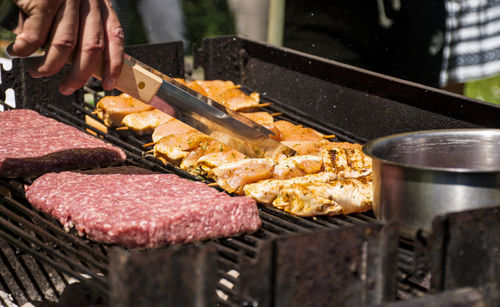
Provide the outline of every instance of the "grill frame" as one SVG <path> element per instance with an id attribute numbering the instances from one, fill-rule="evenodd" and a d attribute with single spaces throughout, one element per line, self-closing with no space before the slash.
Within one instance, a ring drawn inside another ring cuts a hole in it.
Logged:
<path id="1" fill-rule="evenodd" d="M 179 245 L 151 251 L 132 251 L 113 246 L 109 255 L 112 305 L 129 306 L 144 304 L 154 306 L 177 296 L 184 304 L 214 305 L 310 305 L 334 300 L 345 305 L 382 303 L 396 298 L 398 252 L 395 226 L 382 224 L 368 214 L 351 215 L 344 217 L 305 219 L 296 218 L 272 208 L 261 207 L 266 232 L 211 241 L 200 244 Z M 326 60 L 236 37 L 223 37 L 204 40 L 202 49 L 195 54 L 195 65 L 203 67 L 206 79 L 226 79 L 242 85 L 244 90 L 260 92 L 265 100 L 273 102 L 272 111 L 284 111 L 287 119 L 305 124 L 328 134 L 336 133 L 339 140 L 362 142 L 372 137 L 401 132 L 401 122 L 409 123 L 404 129 L 430 128 L 475 127 L 485 123 L 483 112 L 487 111 L 486 125 L 492 124 L 492 116 L 500 115 L 500 108 L 492 105 Z M 92 113 L 82 105 L 84 91 L 80 90 L 68 98 L 57 94 L 57 85 L 61 75 L 42 79 L 31 79 L 24 68 L 31 59 L 14 59 L 15 70 L 11 72 L 2 71 L 2 89 L 16 88 L 16 107 L 31 108 L 84 130 L 89 128 L 109 141 L 127 150 L 130 163 L 164 172 L 172 172 L 191 179 L 198 179 L 174 167 L 161 165 L 156 160 L 142 156 L 140 150 L 131 144 L 142 141 L 115 131 L 104 134 L 84 124 L 83 117 Z M 128 47 L 127 52 L 174 78 L 184 75 L 182 43 Z M 430 268 L 436 276 L 440 276 L 440 268 L 435 259 L 443 259 L 439 238 L 445 231 L 437 229 L 431 245 L 416 244 L 416 258 L 407 271 L 411 277 L 416 268 Z M 310 276 L 309 271 L 328 267 L 330 274 L 352 278 L 346 287 L 336 287 L 344 278 L 320 287 L 313 287 L 324 282 L 325 276 Z M 394 107 L 400 112 L 393 125 L 390 121 L 378 122 L 373 115 Z M 333 112 L 328 108 L 318 113 L 318 108 L 325 108 L 325 100 L 332 97 L 338 101 L 341 117 L 336 113 L 332 116 L 334 124 L 324 118 Z M 295 295 L 291 290 L 301 288 L 319 291 L 313 296 Z M 309 257 L 319 245 L 330 251 L 318 257 Z M 346 265 L 346 261 L 332 265 L 342 257 L 356 259 L 352 265 Z M 346 246 L 349 241 L 350 249 L 339 252 L 331 247 Z M 228 296 L 227 301 L 213 294 L 218 290 Z M 308 97 L 314 97 L 315 105 L 301 103 Z M 155 292 L 155 285 L 161 285 L 169 291 Z M 432 114 L 431 120 L 420 122 L 421 117 Z M 441 291 L 445 288 L 432 284 L 433 291 Z M 230 269 L 238 270 L 239 277 L 231 276 Z M 168 274 L 151 274 L 168 268 Z M 157 259 L 171 259 L 166 265 Z M 417 97 L 427 98 L 424 103 L 417 101 Z M 432 250 L 436 257 L 427 258 Z M 231 283 L 220 283 L 222 277 Z M 157 264 L 148 267 L 148 260 Z M 195 295 L 191 285 L 197 285 Z M 354 103 L 350 104 L 347 98 L 353 98 Z M 454 111 L 446 107 L 459 107 Z M 308 242 L 316 242 L 311 248 Z"/>

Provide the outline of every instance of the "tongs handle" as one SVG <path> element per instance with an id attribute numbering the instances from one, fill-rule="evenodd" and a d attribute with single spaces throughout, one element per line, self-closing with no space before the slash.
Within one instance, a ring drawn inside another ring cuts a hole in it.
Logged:
<path id="1" fill-rule="evenodd" d="M 146 103 L 149 103 L 156 94 L 163 81 L 162 78 L 136 64 L 133 58 L 129 55 L 125 55 L 121 73 L 117 81 L 116 88 L 121 91 L 129 95 Z M 102 65 L 97 65 L 98 69 L 97 68 L 92 75 L 102 81 L 102 72 L 101 74 Z"/>

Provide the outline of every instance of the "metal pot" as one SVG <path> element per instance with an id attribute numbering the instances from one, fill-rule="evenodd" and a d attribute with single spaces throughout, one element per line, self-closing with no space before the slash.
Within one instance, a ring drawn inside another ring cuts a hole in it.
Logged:
<path id="1" fill-rule="evenodd" d="M 393 135 L 372 140 L 363 146 L 363 151 L 373 159 L 374 209 L 375 216 L 384 221 L 394 221 L 400 224 L 402 232 L 411 234 L 420 229 L 430 232 L 433 219 L 437 216 L 452 212 L 500 205 L 500 129 L 452 129 L 448 130 L 438 130 L 420 131 Z"/>

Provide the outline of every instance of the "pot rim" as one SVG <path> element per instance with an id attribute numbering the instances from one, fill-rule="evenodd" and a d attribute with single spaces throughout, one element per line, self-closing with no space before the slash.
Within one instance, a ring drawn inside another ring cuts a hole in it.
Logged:
<path id="1" fill-rule="evenodd" d="M 382 143 L 394 141 L 407 137 L 421 134 L 422 135 L 451 134 L 461 133 L 468 134 L 483 134 L 500 135 L 500 129 L 490 128 L 462 128 L 458 129 L 446 129 L 424 130 L 413 131 L 411 132 L 399 133 L 373 139 L 363 145 L 362 149 L 364 153 L 373 159 L 381 162 L 387 164 L 400 167 L 418 170 L 425 170 L 445 172 L 464 173 L 496 173 L 500 172 L 500 165 L 496 166 L 491 169 L 463 168 L 441 167 L 432 166 L 416 165 L 406 163 L 398 162 L 381 157 L 374 154 L 375 148 Z"/>

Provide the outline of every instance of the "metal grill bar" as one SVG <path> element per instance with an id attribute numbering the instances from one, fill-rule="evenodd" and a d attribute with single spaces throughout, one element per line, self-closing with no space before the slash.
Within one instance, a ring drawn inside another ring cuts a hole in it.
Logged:
<path id="1" fill-rule="evenodd" d="M 102 277 L 77 264 L 74 264 L 74 267 L 81 271 L 91 273 L 87 274 L 97 279 L 92 281 L 79 274 L 75 274 L 75 271 L 60 264 L 60 262 L 56 261 L 37 251 L 36 248 L 31 248 L 21 243 L 19 239 L 14 237 L 2 230 L 0 230 L 0 235 L 8 242 L 17 248 L 25 252 L 35 256 L 38 259 L 47 263 L 55 268 L 60 271 L 61 271 L 86 284 L 100 293 L 107 296 L 107 290 L 108 284 L 105 278 Z M 28 239 L 30 235 L 17 232 L 15 234 L 20 237 L 24 239 Z M 34 244 L 39 244 L 37 247 L 43 246 L 43 244 L 34 240 Z M 3 219 L 0 218 L 0 223 L 4 227 Z M 60 258 L 64 259 L 64 256 L 59 255 L 59 259 Z M 65 259 L 66 263 L 68 261 Z M 48 251 L 49 249 L 45 249 Z"/>
<path id="2" fill-rule="evenodd" d="M 16 221 L 25 225 L 28 229 L 41 236 L 52 241 L 60 246 L 67 246 L 65 250 L 72 253 L 83 260 L 88 262 L 100 269 L 106 272 L 107 266 L 102 262 L 106 263 L 108 259 L 105 255 L 97 252 L 79 240 L 74 236 L 63 231 L 60 227 L 48 222 L 35 213 L 29 210 L 16 201 L 9 197 L 5 197 L 6 203 L 14 205 L 16 210 L 19 210 L 48 229 L 56 233 L 60 236 L 64 238 L 64 240 L 57 238 L 41 228 L 31 223 L 27 220 L 0 206 L 0 211 L 8 217 Z M 66 244 L 68 240 L 74 245 L 83 250 L 86 254 Z M 99 260 L 97 261 L 87 255 L 86 252 Z"/>
<path id="3" fill-rule="evenodd" d="M 81 260 L 89 263 L 97 268 L 101 271 L 106 272 L 107 270 L 107 265 L 96 261 L 89 256 L 87 254 L 77 250 L 72 247 L 67 245 L 65 241 L 54 236 L 40 228 L 35 226 L 34 224 L 30 224 L 27 220 L 19 216 L 14 214 L 10 211 L 0 206 L 0 213 L 4 214 L 7 218 L 15 221 L 24 226 L 22 227 L 31 231 L 35 234 L 45 238 L 43 239 L 52 243 L 56 246 L 65 246 L 65 252 L 69 252 Z M 86 251 L 92 250 L 87 247 Z M 53 244 L 52 248 L 55 246 Z"/>
<path id="4" fill-rule="evenodd" d="M 24 231 L 17 227 L 13 226 L 11 221 L 5 219 L 0 217 L 0 225 L 20 238 L 36 246 L 41 250 L 60 260 L 74 268 L 80 272 L 87 274 L 104 284 L 107 284 L 107 279 L 103 278 L 104 277 L 98 275 L 88 268 L 81 265 L 70 258 L 57 251 L 50 246 L 48 246 L 39 240 L 29 233 Z M 38 250 L 36 256 L 42 255 Z M 14 244 L 17 242 L 9 242 Z M 21 247 L 16 245 L 17 248 L 18 246 L 21 250 Z M 3 234 L 7 232 L 2 231 Z"/>

